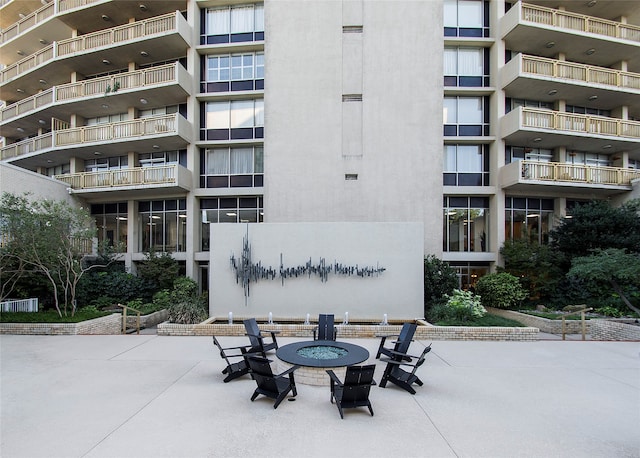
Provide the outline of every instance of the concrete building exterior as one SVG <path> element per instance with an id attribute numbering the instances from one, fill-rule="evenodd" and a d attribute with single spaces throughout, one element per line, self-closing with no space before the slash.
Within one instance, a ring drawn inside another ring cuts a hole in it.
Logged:
<path id="1" fill-rule="evenodd" d="M 546 243 L 549 231 L 578 204 L 594 199 L 608 199 L 618 204 L 638 195 L 640 172 L 640 7 L 637 2 L 608 0 L 505 2 L 501 0 L 266 0 L 262 2 L 231 0 L 1 0 L 0 5 L 0 123 L 2 176 L 0 191 L 23 191 L 8 174 L 49 176 L 94 214 L 100 240 L 125 242 L 127 250 L 122 259 L 132 271 L 150 249 L 172 252 L 186 272 L 208 290 L 212 224 L 245 223 L 421 223 L 424 231 L 423 250 L 449 262 L 458 270 L 462 286 L 468 286 L 501 263 L 499 250 L 505 240 L 526 237 Z"/>

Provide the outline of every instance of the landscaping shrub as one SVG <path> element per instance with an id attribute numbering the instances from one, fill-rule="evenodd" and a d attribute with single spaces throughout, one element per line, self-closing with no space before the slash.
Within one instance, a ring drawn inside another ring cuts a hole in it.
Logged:
<path id="1" fill-rule="evenodd" d="M 208 319 L 208 314 L 206 296 L 202 296 L 198 294 L 198 286 L 195 281 L 187 277 L 178 277 L 173 284 L 173 289 L 169 292 L 168 297 L 170 304 L 168 309 L 170 322 L 182 324 L 196 324 Z M 166 299 L 166 295 L 160 294 L 157 299 L 163 303 Z"/>
<path id="2" fill-rule="evenodd" d="M 486 314 L 486 310 L 481 303 L 480 297 L 475 295 L 470 291 L 464 291 L 456 289 L 449 295 L 445 295 L 447 302 L 435 304 L 430 311 L 429 318 L 431 322 L 436 322 L 452 320 L 461 321 L 471 321 L 482 317 Z"/>
<path id="3" fill-rule="evenodd" d="M 504 272 L 502 273 L 494 273 L 483 276 L 478 281 L 476 287 L 476 292 L 481 296 L 483 305 L 498 308 L 512 308 L 519 304 L 527 297 L 527 293 L 521 285 L 517 277 Z"/>

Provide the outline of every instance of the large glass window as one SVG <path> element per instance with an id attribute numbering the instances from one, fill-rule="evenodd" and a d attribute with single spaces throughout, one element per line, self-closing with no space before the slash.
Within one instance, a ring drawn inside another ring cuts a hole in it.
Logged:
<path id="1" fill-rule="evenodd" d="M 174 199 L 172 200 L 140 201 L 138 205 L 139 215 L 139 243 L 140 251 L 175 252 L 182 252 L 186 251 L 186 199 Z"/>
<path id="2" fill-rule="evenodd" d="M 542 162 L 551 162 L 553 157 L 553 151 L 549 149 L 514 146 L 507 146 L 505 149 L 505 163 L 508 164 L 515 161 L 524 160 Z"/>
<path id="3" fill-rule="evenodd" d="M 231 147 L 212 148 L 201 150 L 200 155 L 201 172 L 200 177 L 200 187 L 204 188 L 237 187 L 263 187 L 263 146 L 247 146 L 245 147 Z"/>
<path id="4" fill-rule="evenodd" d="M 489 135 L 489 118 L 488 99 L 484 97 L 469 97 L 445 96 L 443 102 L 443 110 L 444 136 L 484 136 Z"/>
<path id="5" fill-rule="evenodd" d="M 488 3 L 481 0 L 444 0 L 444 35 L 449 36 L 472 37 L 489 37 L 489 20 Z"/>
<path id="6" fill-rule="evenodd" d="M 261 98 L 254 100 L 237 100 L 217 102 L 207 102 L 203 104 L 202 113 L 201 136 L 201 140 L 219 140 L 263 138 L 264 114 L 264 102 Z"/>
<path id="7" fill-rule="evenodd" d="M 444 206 L 443 251 L 452 252 L 483 252 L 489 250 L 488 242 L 489 228 L 489 197 L 444 196 Z"/>
<path id="8" fill-rule="evenodd" d="M 487 145 L 457 145 L 448 144 L 444 145 L 444 162 L 445 166 L 443 180 L 444 186 L 489 186 L 489 154 Z"/>
<path id="9" fill-rule="evenodd" d="M 250 53 L 215 55 L 203 56 L 203 71 L 201 88 L 201 92 L 216 92 L 237 91 L 260 90 L 264 89 L 264 53 L 260 52 L 256 53 Z"/>
<path id="10" fill-rule="evenodd" d="M 464 290 L 469 290 L 473 291 L 479 278 L 489 273 L 490 269 L 488 263 L 476 262 L 450 262 L 449 265 L 456 270 L 459 283 L 458 288 Z"/>
<path id="11" fill-rule="evenodd" d="M 49 167 L 46 170 L 46 175 L 52 177 L 56 175 L 69 174 L 70 172 L 70 163 L 66 163 L 57 166 Z"/>
<path id="12" fill-rule="evenodd" d="M 489 56 L 489 50 L 485 48 L 445 47 L 444 54 L 444 85 L 449 86 L 472 87 L 486 87 L 490 85 L 489 74 L 489 64 L 488 60 Z"/>
<path id="13" fill-rule="evenodd" d="M 186 150 L 174 150 L 172 151 L 164 151 L 149 153 L 140 153 L 138 157 L 139 163 L 141 167 L 147 167 L 178 164 L 186 167 L 187 163 L 187 155 Z"/>
<path id="14" fill-rule="evenodd" d="M 247 196 L 235 197 L 230 197 L 208 198 L 200 200 L 201 226 L 201 251 L 209 251 L 210 247 L 210 243 L 209 224 L 216 223 L 250 223 L 263 222 L 263 196 Z"/>
<path id="15" fill-rule="evenodd" d="M 127 244 L 127 235 L 128 219 L 127 202 L 119 203 L 91 204 L 91 215 L 94 217 L 97 230 L 97 236 L 99 244 L 105 244 L 108 246 L 117 246 L 126 252 Z"/>
<path id="16" fill-rule="evenodd" d="M 532 198 L 520 197 L 511 197 L 507 196 L 505 202 L 505 238 L 514 240 L 521 239 L 526 239 L 540 243 L 548 243 L 549 237 L 549 232 L 552 227 L 554 211 L 554 203 L 553 199 Z"/>
<path id="17" fill-rule="evenodd" d="M 231 43 L 264 40 L 264 8 L 262 4 L 250 4 L 246 5 L 229 6 L 220 8 L 209 8 L 201 15 L 202 19 L 201 28 L 201 44 Z"/>
<path id="18" fill-rule="evenodd" d="M 128 156 L 115 156 L 117 157 L 105 158 L 100 158 L 85 160 L 84 162 L 85 168 L 85 172 L 95 172 L 109 170 L 118 170 L 122 169 L 127 168 L 128 160 Z"/>

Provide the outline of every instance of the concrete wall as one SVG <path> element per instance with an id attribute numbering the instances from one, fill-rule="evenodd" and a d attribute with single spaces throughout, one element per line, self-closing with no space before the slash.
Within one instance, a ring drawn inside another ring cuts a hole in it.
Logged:
<path id="1" fill-rule="evenodd" d="M 52 178 L 5 163 L 0 163 L 0 193 L 7 192 L 20 195 L 27 192 L 31 193 L 33 200 L 38 200 L 45 199 L 66 201 L 73 205 L 79 205 L 76 200 L 67 190 L 67 185 Z"/>
<path id="2" fill-rule="evenodd" d="M 239 316 L 267 317 L 270 311 L 274 316 L 305 317 L 308 312 L 313 317 L 320 313 L 332 313 L 341 318 L 349 311 L 351 319 L 381 319 L 386 312 L 389 319 L 415 319 L 423 316 L 423 264 L 422 225 L 417 223 L 266 223 L 258 225 L 211 225 L 210 282 L 210 316 L 226 317 L 230 311 Z M 336 262 L 351 266 L 380 266 L 387 269 L 376 277 L 341 276 L 330 273 L 324 282 L 317 276 L 282 279 L 278 276 L 272 280 L 261 280 L 250 284 L 249 297 L 245 298 L 243 286 L 236 283 L 236 274 L 229 264 L 232 253 L 239 263 L 242 256 L 243 240 L 247 231 L 251 252 L 251 263 L 280 270 L 281 256 L 285 268 L 303 265 L 310 260 L 316 265 L 322 257 L 331 265 Z"/>
<path id="3" fill-rule="evenodd" d="M 442 8 L 440 1 L 393 0 L 389 1 L 265 0 L 266 34 L 269 44 L 265 53 L 265 222 L 351 221 L 423 222 L 425 253 L 441 254 L 442 250 L 442 55 Z M 343 33 L 343 26 L 362 26 L 362 32 Z M 343 101 L 343 95 L 362 94 L 362 101 Z M 345 180 L 345 174 L 357 175 L 357 180 Z"/>

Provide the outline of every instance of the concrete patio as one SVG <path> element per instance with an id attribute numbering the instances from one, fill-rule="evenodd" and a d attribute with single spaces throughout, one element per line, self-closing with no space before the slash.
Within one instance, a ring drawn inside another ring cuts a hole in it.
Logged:
<path id="1" fill-rule="evenodd" d="M 1 393 L 0 456 L 5 457 L 241 457 L 245 456 L 284 457 L 391 457 L 640 457 L 640 344 L 636 342 L 557 341 L 515 342 L 436 341 L 419 374 L 424 384 L 414 396 L 390 384 L 385 389 L 373 387 L 371 395 L 375 416 L 371 417 L 365 408 L 346 410 L 344 421 L 329 400 L 329 388 L 299 384 L 296 402 L 284 402 L 274 411 L 273 402 L 260 396 L 253 404 L 249 399 L 256 384 L 247 376 L 226 384 L 220 371 L 225 367 L 209 337 L 161 337 L 150 334 L 118 336 L 0 336 L 0 387 Z M 344 339 L 367 348 L 374 363 L 377 339 Z M 246 337 L 220 337 L 224 346 L 246 344 Z M 416 354 L 427 342 L 414 342 L 411 351 Z M 377 360 L 376 381 L 380 380 L 384 365 Z M 278 339 L 281 345 L 300 339 Z"/>

